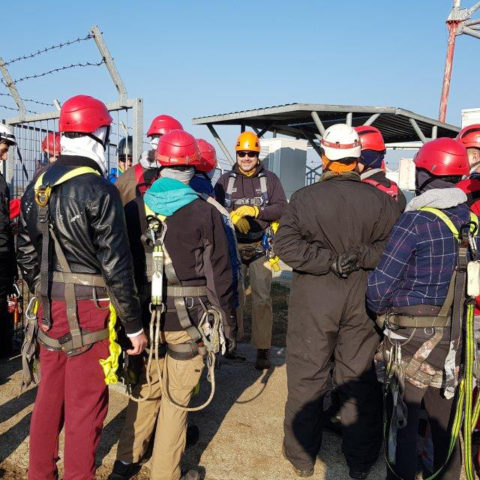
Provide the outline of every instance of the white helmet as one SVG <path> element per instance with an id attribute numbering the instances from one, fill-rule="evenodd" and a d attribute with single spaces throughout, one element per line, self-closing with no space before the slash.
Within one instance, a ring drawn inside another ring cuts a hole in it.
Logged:
<path id="1" fill-rule="evenodd" d="M 0 143 L 3 142 L 7 143 L 9 145 L 16 145 L 16 139 L 10 126 L 0 123 Z"/>
<path id="2" fill-rule="evenodd" d="M 326 129 L 321 141 L 321 147 L 323 150 L 326 157 L 331 161 L 336 161 L 347 158 L 359 158 L 361 153 L 361 143 L 357 132 L 351 126 L 344 124 L 335 124 Z"/>

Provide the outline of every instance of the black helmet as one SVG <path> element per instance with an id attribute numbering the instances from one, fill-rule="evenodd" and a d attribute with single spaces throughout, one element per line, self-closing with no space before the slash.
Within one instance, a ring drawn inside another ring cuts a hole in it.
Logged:
<path id="1" fill-rule="evenodd" d="M 133 137 L 129 135 L 128 137 L 124 137 L 119 141 L 117 149 L 117 153 L 119 158 L 128 156 L 132 157 L 133 153 Z"/>

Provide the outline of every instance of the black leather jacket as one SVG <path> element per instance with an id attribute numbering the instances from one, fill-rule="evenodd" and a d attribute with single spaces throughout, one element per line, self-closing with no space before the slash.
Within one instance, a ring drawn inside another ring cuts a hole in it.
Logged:
<path id="1" fill-rule="evenodd" d="M 13 277 L 15 272 L 14 245 L 12 232 L 10 227 L 9 210 L 9 202 L 10 200 L 9 189 L 4 177 L 0 172 L 0 270 L 1 268 L 0 278 L 9 277 Z"/>
<path id="2" fill-rule="evenodd" d="M 49 203 L 50 220 L 64 252 L 72 272 L 103 275 L 110 299 L 125 327 L 127 333 L 135 333 L 142 328 L 140 308 L 133 272 L 133 262 L 129 246 L 123 207 L 116 187 L 101 176 L 90 173 L 79 176 L 59 185 L 53 190 Z M 33 292 L 39 279 L 42 244 L 42 235 L 38 227 L 38 207 L 34 199 L 34 181 L 28 187 L 22 199 L 21 218 L 21 229 L 18 239 L 17 259 L 24 278 Z M 63 168 L 70 169 L 81 166 L 86 166 L 99 170 L 96 162 L 87 158 L 72 156 L 60 156 L 55 164 L 48 168 Z M 49 271 L 61 271 L 53 246 L 52 240 Z"/>

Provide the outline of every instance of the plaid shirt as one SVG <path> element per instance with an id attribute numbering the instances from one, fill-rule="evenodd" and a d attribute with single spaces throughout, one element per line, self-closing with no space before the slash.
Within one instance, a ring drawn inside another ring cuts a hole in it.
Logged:
<path id="1" fill-rule="evenodd" d="M 457 260 L 457 242 L 447 225 L 432 213 L 417 210 L 404 213 L 393 228 L 384 252 L 377 267 L 369 276 L 367 294 L 367 306 L 375 312 L 381 314 L 391 307 L 417 305 L 421 304 L 442 306 L 446 298 L 448 288 Z M 469 210 L 467 204 L 461 204 L 456 207 L 443 210 L 458 228 L 470 221 Z"/>

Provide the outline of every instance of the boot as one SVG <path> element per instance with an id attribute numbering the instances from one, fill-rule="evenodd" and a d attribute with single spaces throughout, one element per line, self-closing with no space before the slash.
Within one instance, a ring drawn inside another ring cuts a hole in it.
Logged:
<path id="1" fill-rule="evenodd" d="M 258 349 L 257 352 L 255 367 L 258 370 L 263 370 L 268 369 L 270 368 L 269 349 Z"/>
<path id="2" fill-rule="evenodd" d="M 195 470 L 189 470 L 188 472 L 183 475 L 182 476 L 180 480 L 199 480 L 200 478 L 199 473 Z"/>
<path id="3" fill-rule="evenodd" d="M 108 480 L 128 480 L 138 473 L 141 467 L 138 463 L 130 463 L 126 464 L 118 460 L 116 460 L 113 467 L 112 473 L 109 475 Z"/>
<path id="4" fill-rule="evenodd" d="M 287 460 L 290 464 L 293 470 L 298 477 L 307 478 L 313 476 L 314 472 L 314 467 L 313 467 L 306 469 L 301 469 L 295 466 L 288 458 L 285 451 L 285 447 L 286 446 L 282 445 L 282 454 L 285 460 Z"/>

